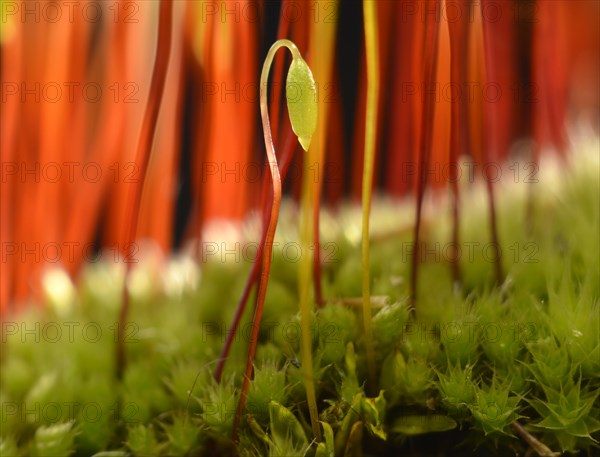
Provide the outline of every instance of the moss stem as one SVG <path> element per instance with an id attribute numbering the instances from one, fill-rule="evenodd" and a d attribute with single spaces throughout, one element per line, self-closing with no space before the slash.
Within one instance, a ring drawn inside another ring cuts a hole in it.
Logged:
<path id="1" fill-rule="evenodd" d="M 418 167 L 418 176 L 416 202 L 416 215 L 413 240 L 414 245 L 411 269 L 411 300 L 413 307 L 411 312 L 415 313 L 417 298 L 420 243 L 420 232 L 422 220 L 422 210 L 427 178 L 433 143 L 433 134 L 435 115 L 436 96 L 434 92 L 425 94 L 422 113 Z M 437 69 L 439 28 L 440 28 L 439 20 L 441 9 L 441 3 L 437 0 L 428 0 L 427 11 L 435 11 L 435 14 L 428 14 L 425 26 L 424 61 L 423 80 L 426 87 L 434 87 Z"/>
<path id="2" fill-rule="evenodd" d="M 372 331 L 372 314 L 370 296 L 370 278 L 369 255 L 370 251 L 369 228 L 375 147 L 377 123 L 379 88 L 379 64 L 376 9 L 375 11 L 376 2 L 369 0 L 363 0 L 366 56 L 367 62 L 367 93 L 364 160 L 362 190 L 362 281 L 363 303 L 363 322 L 365 334 L 365 343 L 367 356 L 368 384 L 371 390 L 375 388 L 376 382 L 376 367 Z"/>
<path id="3" fill-rule="evenodd" d="M 519 423 L 515 421 L 511 424 L 511 428 L 541 457 L 555 457 L 560 455 L 560 452 L 554 452 L 544 444 L 538 440 L 520 425 Z"/>
<path id="4" fill-rule="evenodd" d="M 234 443 L 238 441 L 240 423 L 247 397 L 257 347 L 259 327 L 263 311 L 271 265 L 273 242 L 277 225 L 282 193 L 281 178 L 273 142 L 268 111 L 267 92 L 267 87 L 269 72 L 276 52 L 282 47 L 287 47 L 292 54 L 293 59 L 302 59 L 295 44 L 288 40 L 278 40 L 269 50 L 263 65 L 260 82 L 260 105 L 266 151 L 272 179 L 272 187 L 273 197 L 269 222 L 264 244 L 262 269 L 252 327 L 245 373 L 233 427 L 233 437 Z M 310 345 L 311 338 L 310 331 L 310 307 L 306 298 L 302 299 L 302 287 L 301 289 L 301 298 L 302 352 L 304 377 L 313 431 L 316 439 L 320 441 L 320 433 L 313 379 L 312 364 L 312 351 Z M 312 192 L 308 188 L 305 192 Z"/>
<path id="5" fill-rule="evenodd" d="M 157 48 L 148 101 L 144 115 L 140 137 L 136 153 L 136 161 L 140 170 L 140 184 L 132 190 L 130 207 L 132 214 L 127 229 L 125 246 L 129 249 L 135 242 L 141 203 L 141 198 L 152 147 L 160 107 L 165 85 L 171 46 L 172 16 L 172 0 L 161 0 L 159 7 L 159 26 L 157 42 Z M 129 295 L 127 289 L 127 280 L 133 261 L 126 259 L 130 253 L 126 253 L 125 263 L 126 268 L 117 334 L 116 359 L 116 379 L 122 379 L 126 363 L 125 344 L 125 329 L 127 317 L 129 313 Z"/>
<path id="6" fill-rule="evenodd" d="M 484 157 L 486 184 L 489 208 L 489 215 L 491 238 L 491 243 L 495 250 L 494 267 L 494 274 L 496 283 L 499 287 L 504 280 L 498 230 L 497 213 L 495 202 L 495 188 L 489 165 L 493 161 L 497 160 L 498 154 L 498 119 L 497 104 L 489 101 L 485 101 L 485 108 L 484 117 L 486 137 L 488 141 L 483 150 Z M 485 62 L 486 78 L 490 81 L 496 81 L 497 75 L 492 44 L 495 34 L 494 24 L 490 21 L 485 19 L 484 10 L 490 0 L 482 0 L 480 5 L 482 17 L 484 17 L 483 23 L 484 58 Z"/>

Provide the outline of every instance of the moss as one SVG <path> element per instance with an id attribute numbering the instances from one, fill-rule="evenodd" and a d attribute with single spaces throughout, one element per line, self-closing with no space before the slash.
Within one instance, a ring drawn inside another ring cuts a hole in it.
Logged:
<path id="1" fill-rule="evenodd" d="M 553 195 L 539 194 L 532 229 L 524 226 L 525 198 L 508 194 L 500 199 L 500 225 L 507 279 L 501 286 L 493 286 L 492 266 L 480 252 L 460 261 L 464 276 L 462 287 L 454 287 L 444 256 L 424 262 L 415 317 L 409 314 L 405 241 L 395 237 L 374 241 L 371 258 L 373 293 L 387 295 L 380 301 L 373 299 L 372 323 L 378 377 L 375 391 L 366 391 L 367 367 L 360 306 L 360 251 L 350 232 L 331 231 L 331 242 L 341 244 L 339 261 L 324 268 L 324 292 L 333 300 L 310 316 L 313 371 L 322 430 L 327 442 L 310 446 L 318 455 L 337 455 L 362 449 L 363 453 L 396 455 L 409 449 L 435 454 L 442 449 L 436 434 L 443 434 L 446 451 L 481 447 L 481 452 L 525 453 L 528 446 L 511 431 L 515 419 L 552 450 L 597 452 L 600 430 L 597 392 L 600 388 L 599 258 L 600 209 L 597 204 L 598 175 L 576 170 L 567 173 L 562 188 Z M 2 455 L 92 455 L 101 451 L 119 451 L 142 455 L 195 455 L 232 453 L 231 433 L 247 350 L 251 309 L 245 316 L 221 385 L 211 377 L 250 264 L 209 260 L 178 294 L 161 289 L 132 303 L 127 343 L 128 366 L 121 384 L 114 382 L 114 340 L 121 280 L 115 267 L 101 263 L 88 266 L 81 276 L 73 306 L 63 308 L 59 318 L 53 307 L 39 308 L 2 325 L 0 391 L 2 422 L 0 446 Z M 311 430 L 300 363 L 295 265 L 277 265 L 282 254 L 275 251 L 271 284 L 266 299 L 264 325 L 261 329 L 257 356 L 238 448 L 241 455 L 273 455 L 282 450 L 302 456 L 310 442 Z M 463 240 L 486 241 L 485 218 L 475 210 L 463 220 Z M 373 201 L 373 227 L 378 217 L 395 212 L 386 202 Z M 444 242 L 442 229 L 429 231 L 429 247 Z M 360 225 L 354 211 L 341 209 L 338 219 Z M 531 254 L 532 241 L 537 249 L 533 264 L 522 257 Z"/>

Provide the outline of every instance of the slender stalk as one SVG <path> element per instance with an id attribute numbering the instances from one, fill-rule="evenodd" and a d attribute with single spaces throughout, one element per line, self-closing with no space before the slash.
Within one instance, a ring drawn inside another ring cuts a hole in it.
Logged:
<path id="1" fill-rule="evenodd" d="M 322 308 L 325 303 L 322 290 L 321 260 L 320 251 L 320 207 L 322 187 L 321 183 L 318 183 L 314 198 L 313 215 L 313 243 L 314 247 L 313 262 L 313 276 L 315 299 L 316 304 L 318 308 Z"/>
<path id="2" fill-rule="evenodd" d="M 511 424 L 511 428 L 541 457 L 556 457 L 560 455 L 560 452 L 554 452 L 544 444 L 538 440 L 526 430 L 516 421 Z"/>
<path id="3" fill-rule="evenodd" d="M 307 254 L 301 257 L 298 273 L 298 289 L 301 331 L 300 346 L 301 369 L 307 400 L 313 436 L 318 442 L 322 441 L 314 380 L 312 350 L 311 323 L 312 306 L 311 299 L 311 280 L 314 281 L 314 297 L 319 308 L 321 300 L 320 278 L 319 233 L 318 213 L 320 206 L 320 180 L 315 181 L 309 170 L 312 165 L 322 163 L 320 153 L 322 149 L 320 143 L 321 135 L 316 143 L 311 141 L 312 147 L 301 141 L 305 153 L 303 162 L 304 170 L 302 177 L 300 233 L 302 252 Z M 290 119 L 293 128 L 292 117 Z M 314 102 L 319 103 L 315 98 Z"/>
<path id="4" fill-rule="evenodd" d="M 311 65 L 315 74 L 320 81 L 330 81 L 333 75 L 332 71 L 336 41 L 337 26 L 326 21 L 316 21 L 312 26 L 312 38 L 310 43 Z M 319 177 L 316 181 L 313 203 L 313 240 L 314 246 L 313 265 L 313 280 L 316 308 L 322 308 L 325 304 L 322 287 L 320 239 L 320 211 L 324 185 L 323 173 L 319 173 Z M 330 120 L 330 114 L 331 104 L 326 102 L 325 97 L 318 97 L 318 110 L 319 114 L 317 131 L 316 146 L 311 152 L 312 164 L 324 164 L 329 151 L 327 144 L 332 130 Z M 334 0 L 327 5 L 332 15 L 337 16 L 339 12 L 338 0 Z"/>
<path id="5" fill-rule="evenodd" d="M 261 243 L 258 248 L 257 257 L 246 282 L 242 295 L 237 305 L 233 320 L 224 345 L 220 354 L 216 370 L 215 369 L 214 378 L 217 382 L 221 381 L 223 372 L 236 335 L 251 292 L 258 278 L 258 272 L 262 263 L 262 252 L 266 241 L 267 231 L 265 231 L 262 236 Z"/>
<path id="6" fill-rule="evenodd" d="M 459 287 L 461 282 L 461 275 L 458 255 L 460 208 L 458 161 L 460 154 L 468 151 L 468 111 L 469 105 L 467 97 L 460 97 L 452 100 L 450 154 L 450 182 L 452 197 L 452 246 L 450 254 L 451 271 L 455 287 Z M 467 16 L 463 15 L 458 21 L 448 21 L 451 50 L 451 83 L 461 86 L 467 81 L 469 38 L 469 21 Z M 465 0 L 468 4 L 474 0 Z"/>
<path id="7" fill-rule="evenodd" d="M 370 292 L 370 277 L 369 256 L 370 250 L 369 229 L 375 148 L 378 108 L 379 86 L 379 50 L 377 33 L 376 2 L 369 0 L 363 0 L 365 39 L 367 66 L 367 95 L 365 137 L 365 146 L 362 191 L 362 281 L 363 303 L 363 322 L 365 334 L 365 343 L 367 355 L 368 383 L 371 389 L 375 388 L 376 382 L 376 372 L 375 355 L 372 332 L 372 314 Z"/>
<path id="8" fill-rule="evenodd" d="M 252 267 L 234 315 L 230 330 L 220 355 L 214 377 L 217 382 L 220 382 L 231 349 L 251 292 L 255 284 L 258 282 L 261 269 L 265 243 L 267 238 L 268 227 L 270 220 L 270 213 L 263 220 L 264 227 L 257 253 L 256 259 Z M 296 143 L 295 137 L 290 126 L 286 134 L 284 145 L 284 151 L 281 157 L 281 168 L 280 175 L 282 182 L 285 178 L 291 162 L 291 159 Z M 269 205 L 272 205 L 272 195 L 269 195 L 263 204 L 265 214 Z"/>
<path id="9" fill-rule="evenodd" d="M 427 90 L 422 116 L 419 158 L 419 172 L 417 186 L 416 219 L 414 230 L 414 245 L 411 270 L 411 300 L 415 305 L 417 297 L 420 238 L 420 230 L 422 219 L 422 207 L 426 184 L 426 171 L 429 167 L 433 138 L 433 132 L 435 109 L 435 94 Z M 441 10 L 440 0 L 428 0 L 427 11 L 432 11 L 432 3 L 435 8 L 435 14 L 427 14 L 425 41 L 424 71 L 423 73 L 424 83 L 429 90 L 434 85 L 437 69 L 438 42 L 439 30 L 439 21 Z"/>
<path id="10" fill-rule="evenodd" d="M 271 120 L 272 134 L 274 137 L 274 141 L 279 147 L 280 143 L 280 124 L 281 98 L 285 88 L 281 84 L 272 91 L 272 97 L 270 105 L 272 116 Z M 280 9 L 279 22 L 277 34 L 277 39 L 282 39 L 287 36 L 290 36 L 290 26 L 293 20 L 291 16 L 287 13 L 291 0 L 282 0 Z M 274 59 L 273 75 L 276 81 L 283 81 L 285 58 L 280 59 Z M 284 182 L 283 172 L 281 174 Z"/>
<path id="11" fill-rule="evenodd" d="M 139 217 L 141 198 L 148 165 L 160 107 L 163 94 L 170 55 L 172 28 L 172 0 L 161 0 L 159 7 L 159 27 L 157 41 L 157 48 L 147 106 L 144 115 L 140 137 L 136 154 L 136 162 L 140 168 L 140 184 L 134 188 L 131 194 L 131 204 L 132 216 L 129 221 L 125 247 L 129 248 L 135 241 Z M 122 379 L 125 366 L 125 327 L 129 309 L 129 296 L 126 283 L 131 267 L 131 262 L 126 262 L 125 283 L 123 287 L 122 304 L 120 309 L 117 333 L 116 360 L 116 379 Z"/>
<path id="12" fill-rule="evenodd" d="M 290 40 L 278 40 L 270 49 L 266 57 L 261 74 L 260 87 L 260 105 L 266 151 L 273 184 L 273 197 L 269 222 L 264 245 L 262 269 L 253 321 L 246 367 L 233 427 L 233 442 L 238 441 L 240 423 L 247 397 L 258 340 L 259 323 L 262 317 L 271 264 L 273 242 L 277 224 L 282 195 L 281 179 L 272 137 L 268 110 L 267 95 L 267 89 L 268 77 L 275 53 L 282 47 L 287 47 L 292 54 L 294 60 L 302 60 L 297 48 Z M 307 351 L 303 349 L 302 353 L 307 397 L 311 419 L 317 414 L 316 399 L 314 392 L 312 369 L 312 349 Z M 302 327 L 302 347 L 306 348 L 306 340 L 310 345 L 310 309 L 301 305 Z M 313 432 L 316 426 L 315 437 L 320 440 L 320 432 L 316 419 L 313 425 Z M 303 147 L 305 147 L 305 138 L 300 138 Z"/>
<path id="13" fill-rule="evenodd" d="M 486 184 L 489 207 L 489 214 L 491 230 L 491 241 L 496 253 L 494 264 L 495 281 L 498 285 L 502 284 L 504 275 L 503 275 L 501 254 L 497 224 L 497 213 L 495 203 L 495 191 L 492 179 L 490 175 L 490 167 L 486 166 Z M 486 165 L 498 157 L 498 134 L 497 109 L 494 103 L 487 102 L 485 102 L 485 114 L 484 118 L 488 141 L 483 152 Z M 488 80 L 493 81 L 496 76 L 492 46 L 493 34 L 492 28 L 493 23 L 484 17 L 483 24 L 485 67 Z M 482 12 L 489 0 L 482 0 L 481 4 Z"/>
<path id="14" fill-rule="evenodd" d="M 314 270 L 310 250 L 314 225 L 314 215 L 311 208 L 313 201 L 315 189 L 315 183 L 310 173 L 304 173 L 301 203 L 301 216 L 300 227 L 302 252 L 307 254 L 302 256 L 299 271 L 298 281 L 301 334 L 300 342 L 301 346 L 300 356 L 302 364 L 301 368 L 305 387 L 313 435 L 317 441 L 321 441 L 321 437 L 314 381 L 312 351 L 311 324 L 311 315 L 312 309 L 310 301 L 311 281 L 311 274 Z M 306 171 L 311 162 L 308 154 L 304 161 Z"/>

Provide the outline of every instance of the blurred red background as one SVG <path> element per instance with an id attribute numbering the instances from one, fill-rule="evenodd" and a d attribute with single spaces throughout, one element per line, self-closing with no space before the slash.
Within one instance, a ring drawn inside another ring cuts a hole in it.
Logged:
<path id="1" fill-rule="evenodd" d="M 321 121 L 316 142 L 322 162 L 316 165 L 324 203 L 333 208 L 345 198 L 360 200 L 363 158 L 366 81 L 361 2 L 240 0 L 223 2 L 194 0 L 174 2 L 173 31 L 168 72 L 146 178 L 142 181 L 135 152 L 147 103 L 157 41 L 159 1 L 9 1 L 0 1 L 1 117 L 0 309 L 3 315 L 21 309 L 35 291 L 40 272 L 48 265 L 59 265 L 75 276 L 82 263 L 104 247 L 127 252 L 127 222 L 138 209 L 129 207 L 129 193 L 143 185 L 137 238 L 151 238 L 167 253 L 179 248 L 187 241 L 199 237 L 207 220 L 224 219 L 238 221 L 260 206 L 264 179 L 268 179 L 259 121 L 258 82 L 265 52 L 277 38 L 292 38 L 312 68 L 317 82 Z M 565 155 L 573 135 L 598 134 L 599 108 L 600 3 L 595 0 L 466 1 L 444 1 L 438 18 L 439 34 L 431 167 L 451 163 L 452 102 L 458 100 L 465 111 L 456 151 L 481 163 L 490 141 L 482 121 L 485 105 L 493 102 L 497 135 L 490 160 L 504 161 L 512 154 L 524 154 L 523 160 L 536 160 L 543 150 Z M 380 191 L 398 197 L 413 194 L 417 181 L 422 108 L 432 89 L 425 86 L 423 77 L 425 28 L 431 2 L 415 0 L 381 0 L 377 2 L 381 66 L 381 93 L 374 186 Z M 278 56 L 272 75 L 271 112 L 275 145 L 280 151 L 294 144 L 282 88 L 289 57 Z M 292 197 L 300 194 L 300 146 L 296 147 L 286 190 Z M 489 51 L 495 74 L 488 74 L 484 60 L 483 27 L 490 31 Z M 451 74 L 453 54 L 464 68 L 458 79 Z M 429 179 L 430 187 L 442 189 L 448 185 L 443 179 Z M 521 140 L 529 140 L 526 150 L 512 148 Z"/>

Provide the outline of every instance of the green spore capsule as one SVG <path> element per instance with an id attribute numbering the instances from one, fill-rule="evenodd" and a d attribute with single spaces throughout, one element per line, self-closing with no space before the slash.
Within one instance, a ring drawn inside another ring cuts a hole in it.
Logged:
<path id="1" fill-rule="evenodd" d="M 292 128 L 304 150 L 308 152 L 312 138 L 317 126 L 317 95 L 315 82 L 310 68 L 302 57 L 296 56 L 293 59 L 288 72 L 286 83 L 286 97 L 290 121 Z"/>

